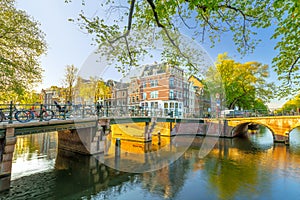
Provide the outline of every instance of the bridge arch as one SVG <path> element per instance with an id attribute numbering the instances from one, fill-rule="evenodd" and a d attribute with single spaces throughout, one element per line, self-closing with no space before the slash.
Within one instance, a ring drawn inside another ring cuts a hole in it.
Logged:
<path id="1" fill-rule="evenodd" d="M 233 127 L 232 132 L 232 136 L 235 137 L 236 137 L 242 134 L 245 134 L 246 131 L 248 131 L 248 125 L 253 124 L 255 124 L 268 128 L 268 131 L 269 129 L 272 135 L 274 141 L 275 137 L 275 132 L 272 127 L 267 124 L 256 122 L 255 123 L 251 121 L 242 121 L 242 122 L 235 125 L 235 127 Z"/>
<path id="2" fill-rule="evenodd" d="M 291 138 L 291 134 L 295 129 L 299 128 L 300 131 L 300 124 L 296 124 L 296 125 L 292 127 L 290 131 L 287 133 L 290 141 Z M 294 132 L 293 134 L 295 134 Z"/>
<path id="3" fill-rule="evenodd" d="M 234 128 L 236 129 L 234 133 L 230 133 L 232 137 L 236 135 L 239 132 L 236 132 L 238 129 L 239 131 L 242 129 L 241 127 L 244 127 L 244 132 L 245 130 L 246 124 L 252 123 L 261 125 L 269 129 L 273 135 L 274 141 L 275 142 L 283 142 L 287 144 L 289 143 L 289 133 L 295 128 L 299 126 L 300 126 L 300 116 L 274 116 L 270 117 L 260 117 L 238 118 L 229 118 L 225 119 L 227 122 L 227 131 L 232 131 L 233 127 Z M 240 128 L 236 128 L 234 127 L 238 127 Z"/>

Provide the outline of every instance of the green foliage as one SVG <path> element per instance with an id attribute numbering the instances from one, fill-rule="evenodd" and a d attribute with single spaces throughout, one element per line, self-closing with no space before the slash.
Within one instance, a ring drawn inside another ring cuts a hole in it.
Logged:
<path id="1" fill-rule="evenodd" d="M 282 107 L 279 112 L 283 111 L 284 112 L 298 112 L 300 108 L 300 94 L 297 95 L 293 98 L 287 101 Z"/>
<path id="2" fill-rule="evenodd" d="M 255 101 L 254 101 L 252 110 L 254 110 L 260 113 L 267 114 L 269 110 L 268 106 L 260 99 L 255 99 Z"/>
<path id="3" fill-rule="evenodd" d="M 281 95 L 294 91 L 290 88 L 299 88 L 299 56 L 300 58 L 299 46 L 300 36 L 299 31 L 300 13 L 299 15 L 300 4 L 298 0 L 234 0 L 230 1 L 218 0 L 182 0 L 174 1 L 132 0 L 125 2 L 108 0 L 101 4 L 107 11 L 110 17 L 107 19 L 102 19 L 97 16 L 90 18 L 83 13 L 81 13 L 77 22 L 79 23 L 81 28 L 94 35 L 94 41 L 101 46 L 101 52 L 106 52 L 109 58 L 123 64 L 123 67 L 118 66 L 120 71 L 124 71 L 126 69 L 125 65 L 134 66 L 139 60 L 139 56 L 147 54 L 147 50 L 153 39 L 159 37 L 163 39 L 164 44 L 171 48 L 166 48 L 163 56 L 168 57 L 164 60 L 169 60 L 180 57 L 185 62 L 191 66 L 195 65 L 188 58 L 191 54 L 180 49 L 178 45 L 181 42 L 177 36 L 179 32 L 188 33 L 198 40 L 204 40 L 208 37 L 213 47 L 217 41 L 220 41 L 224 33 L 230 33 L 238 51 L 242 54 L 251 53 L 260 40 L 256 35 L 259 29 L 264 29 L 272 26 L 275 30 L 269 38 L 278 41 L 276 47 L 278 54 L 273 60 L 273 67 L 284 84 L 281 88 Z M 84 5 L 88 2 L 82 1 Z"/>
<path id="4" fill-rule="evenodd" d="M 3 100 L 10 100 L 30 90 L 35 83 L 41 82 L 42 78 L 42 71 L 43 71 L 39 65 L 38 57 L 44 53 L 45 53 L 46 45 L 44 39 L 44 35 L 39 28 L 39 24 L 30 17 L 23 11 L 15 9 L 15 0 L 2 0 L 0 3 L 0 67 L 0 98 Z"/>
<path id="5" fill-rule="evenodd" d="M 227 108 L 232 109 L 236 107 L 242 108 L 245 110 L 253 109 L 259 106 L 261 107 L 260 102 L 266 102 L 273 97 L 273 92 L 274 88 L 272 83 L 267 83 L 266 79 L 268 76 L 268 66 L 257 62 L 253 62 L 239 63 L 229 58 L 226 53 L 219 55 L 216 64 L 216 69 L 212 69 L 208 70 L 207 79 L 206 81 L 220 85 L 220 86 L 214 88 L 221 88 L 225 92 L 217 91 L 221 94 L 222 100 L 225 104 Z"/>
<path id="6" fill-rule="evenodd" d="M 109 87 L 107 86 L 103 80 L 95 77 L 90 77 L 90 79 L 88 80 L 86 80 L 80 77 L 78 77 L 77 83 L 75 88 L 76 92 L 76 96 L 77 98 L 80 97 L 82 105 L 83 104 L 87 102 L 92 103 L 98 102 L 97 101 L 111 98 L 111 91 Z"/>
<path id="7" fill-rule="evenodd" d="M 22 95 L 20 101 L 17 102 L 20 102 L 22 104 L 29 104 L 42 103 L 40 94 L 38 94 L 38 93 L 34 91 L 29 91 L 31 92 L 26 92 L 26 93 Z"/>

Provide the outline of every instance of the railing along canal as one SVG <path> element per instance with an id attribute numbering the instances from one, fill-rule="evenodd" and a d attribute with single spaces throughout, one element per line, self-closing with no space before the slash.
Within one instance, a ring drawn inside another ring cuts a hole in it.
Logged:
<path id="1" fill-rule="evenodd" d="M 185 113 L 176 108 L 167 109 L 163 108 L 156 108 L 136 106 L 123 106 L 101 105 L 97 103 L 88 105 L 82 104 L 37 104 L 39 103 L 31 104 L 15 104 L 11 102 L 10 104 L 0 104 L 0 122 L 4 122 L 13 123 L 16 121 L 23 122 L 23 123 L 33 121 L 46 121 L 54 119 L 81 119 L 95 117 L 128 117 L 139 116 L 143 117 L 148 116 L 162 117 L 183 118 L 199 118 L 216 117 L 220 117 L 220 113 L 211 113 L 208 115 L 201 115 L 198 113 L 203 113 L 203 111 L 197 111 Z M 254 110 L 250 111 L 239 112 L 243 114 L 228 116 L 231 117 L 253 117 L 274 116 L 274 114 L 266 110 Z M 281 113 L 278 115 L 290 115 L 290 113 L 286 114 Z"/>

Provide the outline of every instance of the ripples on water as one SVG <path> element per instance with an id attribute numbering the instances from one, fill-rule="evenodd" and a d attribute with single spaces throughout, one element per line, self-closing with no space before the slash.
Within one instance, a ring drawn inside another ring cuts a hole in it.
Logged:
<path id="1" fill-rule="evenodd" d="M 16 147 L 12 172 L 12 186 L 10 191 L 0 194 L 0 199 L 123 199 L 158 199 L 173 199 L 177 200 L 188 199 L 297 199 L 300 195 L 300 130 L 294 130 L 291 134 L 291 144 L 288 148 L 283 144 L 273 144 L 272 134 L 267 130 L 262 128 L 255 134 L 249 133 L 247 138 L 220 139 L 208 155 L 202 158 L 200 150 L 204 137 L 197 137 L 187 151 L 177 160 L 164 168 L 151 172 L 135 174 L 116 171 L 102 164 L 93 157 L 82 156 L 61 150 L 57 151 L 57 133 L 48 133 L 19 137 Z"/>

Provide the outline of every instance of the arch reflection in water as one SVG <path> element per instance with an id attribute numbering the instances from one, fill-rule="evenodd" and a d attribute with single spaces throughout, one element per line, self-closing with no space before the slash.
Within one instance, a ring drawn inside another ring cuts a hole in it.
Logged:
<path id="1" fill-rule="evenodd" d="M 11 190 L 5 193 L 0 194 L 0 199 L 123 199 L 164 199 L 168 198 L 177 200 L 184 199 L 249 199 L 253 198 L 262 199 L 298 199 L 300 192 L 297 188 L 300 183 L 300 155 L 299 150 L 292 151 L 283 144 L 275 144 L 267 148 L 259 143 L 253 148 L 253 141 L 244 138 L 228 139 L 219 139 L 209 154 L 203 159 L 199 154 L 205 138 L 201 137 L 196 137 L 189 149 L 176 161 L 159 170 L 138 174 L 119 172 L 101 164 L 98 160 L 91 156 L 74 155 L 70 152 L 58 151 L 54 166 L 43 171 L 26 176 L 25 171 L 22 177 L 13 180 Z M 185 142 L 186 137 L 178 137 L 178 140 L 174 141 L 173 148 Z M 26 169 L 27 162 L 23 162 L 24 169 Z M 46 156 L 38 160 L 42 163 Z"/>

